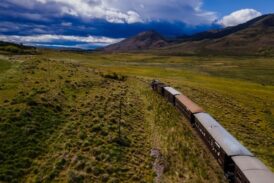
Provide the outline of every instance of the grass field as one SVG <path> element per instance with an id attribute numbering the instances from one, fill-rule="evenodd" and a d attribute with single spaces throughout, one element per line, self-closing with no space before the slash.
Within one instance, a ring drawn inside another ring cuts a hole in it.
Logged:
<path id="1" fill-rule="evenodd" d="M 155 161 L 150 155 L 151 149 L 156 148 L 162 153 L 165 170 L 161 178 L 162 182 L 226 182 L 216 162 L 188 124 L 172 106 L 159 96 L 152 92 L 144 81 L 159 79 L 177 88 L 196 102 L 217 119 L 221 124 L 274 171 L 274 58 L 268 58 L 242 57 L 238 58 L 228 57 L 186 57 L 160 56 L 149 54 L 122 54 L 76 53 L 45 51 L 41 54 L 29 56 L 0 56 L 0 137 L 1 141 L 0 148 L 0 181 L 11 182 L 152 182 L 156 175 L 151 164 Z"/>

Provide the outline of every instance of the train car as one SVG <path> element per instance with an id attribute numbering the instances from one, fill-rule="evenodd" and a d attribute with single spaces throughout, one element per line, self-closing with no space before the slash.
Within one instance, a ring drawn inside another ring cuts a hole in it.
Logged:
<path id="1" fill-rule="evenodd" d="M 180 95 L 175 96 L 175 105 L 178 110 L 183 114 L 185 115 L 187 119 L 191 122 L 192 125 L 194 125 L 194 114 L 197 113 L 204 112 L 204 110 L 202 108 L 192 101 L 187 97 L 182 94 Z"/>
<path id="2" fill-rule="evenodd" d="M 173 104 L 171 105 L 175 105 L 175 96 L 180 95 L 181 95 L 181 93 L 175 89 L 171 87 L 164 87 L 164 95 L 169 102 Z"/>
<path id="3" fill-rule="evenodd" d="M 232 157 L 232 159 L 235 165 L 233 182 L 236 183 L 273 183 L 274 181 L 274 175 L 260 160 L 255 157 L 245 156 L 234 156 L 236 157 Z"/>
<path id="4" fill-rule="evenodd" d="M 153 80 L 151 83 L 151 87 L 155 92 L 157 89 L 157 84 L 160 82 L 157 80 Z"/>
<path id="5" fill-rule="evenodd" d="M 231 178 L 232 175 L 233 177 L 234 168 L 234 164 L 231 158 L 231 157 L 236 156 L 255 156 L 238 141 L 226 130 L 213 118 L 208 114 L 206 113 L 196 113 L 198 114 L 194 114 L 195 120 L 195 126 L 202 139 L 203 139 L 223 169 L 227 176 L 227 177 Z"/>
<path id="6" fill-rule="evenodd" d="M 157 86 L 157 91 L 160 95 L 164 96 L 164 87 L 166 87 L 168 86 L 164 83 L 160 83 L 160 82 L 156 84 Z"/>

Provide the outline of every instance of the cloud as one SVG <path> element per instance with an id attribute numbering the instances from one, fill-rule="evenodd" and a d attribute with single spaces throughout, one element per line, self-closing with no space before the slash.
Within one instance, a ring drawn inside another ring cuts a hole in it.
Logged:
<path id="1" fill-rule="evenodd" d="M 210 23 L 216 19 L 216 13 L 207 11 L 201 9 L 202 4 L 202 0 L 136 0 L 132 1 L 128 0 L 3 0 L 2 6 L 11 8 L 17 6 L 23 12 L 14 13 L 14 16 L 19 15 L 29 19 L 38 19 L 47 18 L 56 16 L 58 17 L 67 16 L 71 16 L 89 20 L 92 19 L 103 19 L 111 23 L 128 23 L 128 24 L 153 21 L 180 21 L 188 24 L 195 25 L 203 23 Z"/>
<path id="2" fill-rule="evenodd" d="M 20 12 L 16 13 L 26 18 L 30 18 L 35 19 L 39 18 L 35 11 L 39 12 L 39 13 L 45 17 L 52 17 L 56 16 L 60 17 L 68 15 L 82 18 L 87 19 L 104 19 L 112 23 L 131 23 L 142 22 L 142 20 L 137 12 L 133 11 L 134 10 L 121 11 L 117 9 L 110 6 L 106 2 L 109 0 L 4 0 L 4 5 L 1 6 L 10 7 L 16 6 L 27 12 L 32 11 L 32 13 L 24 13 Z"/>
<path id="3" fill-rule="evenodd" d="M 71 22 L 62 22 L 61 25 L 65 27 L 69 27 L 73 25 L 72 24 Z"/>
<path id="4" fill-rule="evenodd" d="M 213 23 L 212 22 L 217 19 L 216 13 L 208 11 L 202 10 L 202 0 L 136 0 L 132 1 L 126 0 L 106 0 L 105 2 L 107 6 L 113 7 L 122 11 L 133 10 L 139 14 L 142 20 L 147 22 L 152 21 L 178 21 L 183 22 L 187 24 L 193 25 Z"/>
<path id="5" fill-rule="evenodd" d="M 261 13 L 253 9 L 243 9 L 233 12 L 229 15 L 223 17 L 219 22 L 219 23 L 225 27 L 231 26 L 235 26 L 239 24 L 244 23 L 252 19 L 262 15 Z"/>
<path id="6" fill-rule="evenodd" d="M 0 4 L 0 32 L 1 38 L 7 41 L 18 42 L 26 44 L 39 44 L 48 45 L 57 43 L 73 44 L 79 46 L 83 45 L 86 46 L 91 44 L 98 45 L 102 45 L 110 44 L 121 38 L 132 36 L 140 32 L 154 29 L 165 36 L 171 37 L 194 33 L 214 28 L 219 28 L 221 25 L 212 24 L 217 18 L 214 12 L 203 10 L 202 5 L 202 0 L 2 0 Z M 103 37 L 115 39 L 110 41 L 102 40 Z"/>
<path id="7" fill-rule="evenodd" d="M 51 44 L 52 43 L 57 46 L 58 44 L 55 43 L 59 43 L 59 47 L 65 47 L 65 42 L 67 45 L 66 47 L 72 47 L 76 45 L 98 45 L 102 46 L 115 43 L 120 41 L 123 39 L 117 39 L 105 37 L 101 36 L 102 37 L 94 36 L 86 36 L 88 37 L 76 36 L 56 35 L 45 34 L 43 35 L 24 36 L 10 35 L 0 35 L 0 40 L 8 42 L 23 43 L 29 45 L 35 45 L 42 46 L 42 45 L 46 46 Z M 68 43 L 73 45 L 69 46 Z"/>

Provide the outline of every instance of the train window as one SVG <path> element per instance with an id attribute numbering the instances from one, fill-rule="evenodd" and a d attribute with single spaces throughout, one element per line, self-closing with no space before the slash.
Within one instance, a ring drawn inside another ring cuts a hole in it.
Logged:
<path id="1" fill-rule="evenodd" d="M 235 174 L 236 178 L 240 181 L 238 182 L 243 182 L 243 180 L 241 179 L 243 179 L 241 174 L 240 174 L 239 170 L 236 170 L 236 176 Z"/>
<path id="2" fill-rule="evenodd" d="M 221 160 L 219 159 L 217 159 L 220 164 L 222 164 Z"/>
<path id="3" fill-rule="evenodd" d="M 215 144 L 219 149 L 220 147 L 220 146 L 215 140 Z"/>

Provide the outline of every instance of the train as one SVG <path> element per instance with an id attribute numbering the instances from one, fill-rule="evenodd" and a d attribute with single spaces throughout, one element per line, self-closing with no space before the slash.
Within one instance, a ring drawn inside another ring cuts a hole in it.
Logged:
<path id="1" fill-rule="evenodd" d="M 252 153 L 245 147 L 234 137 L 216 120 L 202 108 L 182 93 L 173 88 L 166 84 L 156 80 L 154 80 L 150 83 L 152 90 L 164 97 L 189 121 L 193 128 L 195 128 L 199 135 L 221 167 L 230 183 L 274 183 L 274 174 Z"/>

